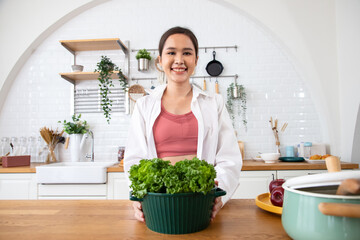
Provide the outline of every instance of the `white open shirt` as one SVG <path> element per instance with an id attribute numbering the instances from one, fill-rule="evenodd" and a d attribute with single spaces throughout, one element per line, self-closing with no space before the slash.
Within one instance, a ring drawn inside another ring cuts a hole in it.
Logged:
<path id="1" fill-rule="evenodd" d="M 229 200 L 235 191 L 239 183 L 239 178 L 242 165 L 242 158 L 233 127 L 222 96 L 218 94 L 209 94 L 192 85 L 193 91 L 193 95 L 191 103 L 191 109 L 198 122 L 198 133 L 197 156 L 198 158 L 214 165 L 217 175 L 216 179 L 219 183 L 219 187 L 228 193 L 221 198 L 224 204 Z M 132 116 L 125 153 L 124 166 L 126 177 L 129 184 L 129 170 L 132 165 L 138 164 L 141 159 L 149 159 L 158 158 L 153 135 L 153 127 L 154 123 L 161 111 L 161 99 L 167 85 L 159 85 L 152 93 L 137 100 Z"/>

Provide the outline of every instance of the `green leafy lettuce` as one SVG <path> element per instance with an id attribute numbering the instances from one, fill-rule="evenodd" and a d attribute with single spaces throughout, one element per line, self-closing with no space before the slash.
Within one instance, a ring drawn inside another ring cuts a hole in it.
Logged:
<path id="1" fill-rule="evenodd" d="M 138 165 L 134 165 L 129 169 L 130 176 L 132 192 L 133 195 L 138 198 L 143 198 L 148 192 L 163 193 L 168 193 L 172 194 L 179 193 L 200 192 L 206 195 L 214 186 L 214 180 L 216 176 L 216 172 L 213 165 L 209 164 L 204 160 L 200 160 L 196 157 L 191 160 L 185 160 L 178 162 L 174 165 L 170 165 L 170 161 L 165 161 L 156 157 L 152 160 L 142 159 Z"/>

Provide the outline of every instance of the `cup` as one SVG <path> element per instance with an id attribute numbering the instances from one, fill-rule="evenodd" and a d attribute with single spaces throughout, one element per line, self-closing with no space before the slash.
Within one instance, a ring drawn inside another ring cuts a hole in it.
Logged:
<path id="1" fill-rule="evenodd" d="M 286 156 L 289 157 L 294 157 L 294 146 L 286 146 Z"/>

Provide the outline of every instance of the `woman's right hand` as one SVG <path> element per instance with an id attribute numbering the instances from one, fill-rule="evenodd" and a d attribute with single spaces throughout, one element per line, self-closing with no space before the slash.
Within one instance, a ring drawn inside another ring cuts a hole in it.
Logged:
<path id="1" fill-rule="evenodd" d="M 134 215 L 137 220 L 143 222 L 145 222 L 144 214 L 143 214 L 141 202 L 136 201 L 134 202 L 133 203 Z"/>

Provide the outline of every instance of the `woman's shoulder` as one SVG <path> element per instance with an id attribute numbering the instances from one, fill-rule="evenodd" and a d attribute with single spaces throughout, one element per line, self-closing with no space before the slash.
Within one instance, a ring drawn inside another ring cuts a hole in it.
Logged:
<path id="1" fill-rule="evenodd" d="M 221 94 L 215 93 L 207 93 L 209 94 L 205 95 L 202 96 L 203 102 L 211 104 L 217 104 L 215 105 L 220 106 L 224 104 L 224 100 Z"/>
<path id="2" fill-rule="evenodd" d="M 139 106 L 137 107 L 144 108 L 148 105 L 154 102 L 155 99 L 151 97 L 153 96 L 150 95 L 146 95 L 142 97 L 138 99 L 137 98 L 136 104 Z"/>

